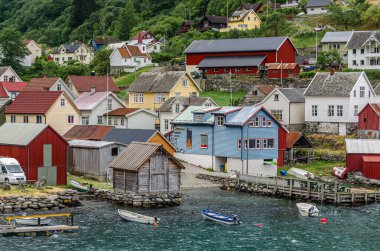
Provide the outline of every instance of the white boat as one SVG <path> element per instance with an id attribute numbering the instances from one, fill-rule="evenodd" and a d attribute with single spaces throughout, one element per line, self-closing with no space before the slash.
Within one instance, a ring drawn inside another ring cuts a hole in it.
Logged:
<path id="1" fill-rule="evenodd" d="M 344 178 L 347 172 L 349 171 L 348 168 L 340 167 L 333 167 L 333 172 L 332 170 L 333 175 L 341 179 L 345 179 Z"/>
<path id="2" fill-rule="evenodd" d="M 296 205 L 301 216 L 319 216 L 319 211 L 316 206 L 315 204 L 303 203 L 297 203 Z"/>
<path id="3" fill-rule="evenodd" d="M 80 183 L 75 181 L 76 180 L 70 180 L 69 182 L 71 187 L 80 192 L 88 192 L 90 188 L 81 184 Z"/>
<path id="4" fill-rule="evenodd" d="M 241 224 L 241 221 L 236 217 L 238 216 L 230 216 L 219 213 L 211 210 L 205 209 L 204 208 L 201 212 L 202 215 L 204 219 L 210 220 L 213 221 L 230 225 L 234 225 Z"/>
<path id="5" fill-rule="evenodd" d="M 152 217 L 143 215 L 133 212 L 125 210 L 120 210 L 119 208 L 118 213 L 118 215 L 122 218 L 129 221 L 145 224 L 155 224 L 159 223 L 159 219 L 156 217 Z"/>
<path id="6" fill-rule="evenodd" d="M 41 225 L 39 226 L 45 226 L 50 224 L 50 219 L 44 218 L 40 218 L 40 224 L 38 222 L 38 218 L 25 218 L 23 219 L 19 219 L 15 220 L 18 225 L 36 226 Z"/>
<path id="7" fill-rule="evenodd" d="M 289 169 L 287 173 L 296 177 L 300 179 L 304 179 L 305 180 L 309 179 L 313 179 L 315 178 L 314 174 L 311 173 L 302 169 L 292 167 L 292 168 Z"/>

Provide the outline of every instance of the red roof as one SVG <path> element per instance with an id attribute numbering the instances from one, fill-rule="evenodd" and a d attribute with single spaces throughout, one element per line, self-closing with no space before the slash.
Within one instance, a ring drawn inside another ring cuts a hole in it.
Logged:
<path id="1" fill-rule="evenodd" d="M 294 69 L 299 65 L 296 63 L 269 63 L 267 64 L 268 70 L 279 70 L 283 69 L 284 70 L 289 70 Z"/>
<path id="2" fill-rule="evenodd" d="M 376 155 L 374 155 L 368 156 L 370 155 L 366 155 L 362 157 L 364 162 L 380 162 L 380 156 Z"/>
<path id="3" fill-rule="evenodd" d="M 1 83 L 0 84 L 0 98 L 9 98 L 9 97 L 6 91 Z"/>
<path id="4" fill-rule="evenodd" d="M 295 143 L 301 138 L 302 134 L 301 132 L 293 131 L 289 131 L 289 133 L 287 133 L 286 138 L 286 148 L 292 148 Z"/>
<path id="5" fill-rule="evenodd" d="M 130 58 L 134 56 L 135 57 L 149 57 L 147 58 L 151 57 L 146 53 L 141 52 L 138 46 L 131 45 L 127 45 L 121 48 L 118 48 L 118 50 L 120 54 L 123 58 Z"/>
<path id="6" fill-rule="evenodd" d="M 78 92 L 89 92 L 91 91 L 91 87 L 95 86 L 96 93 L 97 92 L 106 92 L 107 90 L 107 76 L 69 76 L 68 79 L 72 84 Z M 113 77 L 108 76 L 108 91 L 115 92 L 120 92 L 120 90 L 116 85 L 112 78 Z"/>
<path id="7" fill-rule="evenodd" d="M 9 92 L 21 92 L 25 87 L 27 83 L 25 82 L 1 82 L 1 83 L 5 89 Z"/>
<path id="8" fill-rule="evenodd" d="M 66 140 L 100 140 L 106 136 L 113 128 L 112 126 L 89 125 L 88 125 L 77 125 L 73 127 L 63 136 Z"/>
<path id="9" fill-rule="evenodd" d="M 371 103 L 370 105 L 377 115 L 379 118 L 380 116 L 380 104 L 378 103 Z"/>
<path id="10" fill-rule="evenodd" d="M 108 115 L 111 116 L 124 116 L 134 112 L 138 110 L 140 110 L 140 108 L 118 108 L 116 109 L 109 112 L 108 111 Z M 106 116 L 107 114 L 107 113 L 105 114 Z"/>
<path id="11" fill-rule="evenodd" d="M 45 114 L 61 95 L 64 92 L 60 91 L 52 91 L 48 92 L 21 92 L 13 102 L 7 108 L 5 112 L 7 114 Z"/>
<path id="12" fill-rule="evenodd" d="M 41 91 L 49 91 L 49 89 L 60 79 L 57 77 L 54 77 L 50 78 L 34 78 L 32 79 L 28 82 L 23 90 L 24 91 L 30 92 Z"/>
<path id="13" fill-rule="evenodd" d="M 134 36 L 131 40 L 139 40 L 139 38 L 144 39 L 152 39 L 152 37 L 155 41 L 157 39 L 148 31 L 142 31 L 140 32 Z M 148 35 L 152 36 L 149 38 L 145 37 Z"/>

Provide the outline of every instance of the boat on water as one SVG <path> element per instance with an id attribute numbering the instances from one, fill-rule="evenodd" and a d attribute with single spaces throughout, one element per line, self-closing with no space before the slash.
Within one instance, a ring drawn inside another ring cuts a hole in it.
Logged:
<path id="1" fill-rule="evenodd" d="M 287 173 L 296 177 L 300 179 L 306 180 L 309 179 L 313 179 L 315 178 L 314 174 L 311 173 L 302 169 L 292 167 L 292 168 L 289 169 Z"/>
<path id="2" fill-rule="evenodd" d="M 90 191 L 91 188 L 83 185 L 81 183 L 77 182 L 74 180 L 70 180 L 69 183 L 71 187 L 80 192 L 86 192 Z"/>
<path id="3" fill-rule="evenodd" d="M 301 216 L 310 216 L 314 217 L 315 216 L 319 216 L 319 211 L 315 204 L 303 203 L 297 203 L 296 205 Z"/>
<path id="4" fill-rule="evenodd" d="M 118 215 L 122 218 L 129 221 L 145 224 L 149 224 L 154 225 L 158 224 L 160 222 L 159 218 L 142 215 L 137 213 L 125 210 L 118 209 Z"/>
<path id="5" fill-rule="evenodd" d="M 35 218 L 26 218 L 22 219 L 19 219 L 15 220 L 16 224 L 20 225 L 31 226 L 45 226 L 50 224 L 51 222 L 51 220 L 46 218 L 39 218 L 41 219 Z"/>
<path id="6" fill-rule="evenodd" d="M 237 217 L 236 215 L 232 216 L 225 215 L 211 210 L 205 209 L 204 208 L 201 212 L 202 215 L 204 219 L 210 220 L 213 221 L 230 225 L 234 225 L 241 224 L 241 222 Z"/>

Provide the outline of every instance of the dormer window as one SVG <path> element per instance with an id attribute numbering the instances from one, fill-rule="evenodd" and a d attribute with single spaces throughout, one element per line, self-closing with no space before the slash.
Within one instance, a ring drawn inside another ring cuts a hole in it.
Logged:
<path id="1" fill-rule="evenodd" d="M 195 121 L 200 122 L 204 121 L 203 120 L 203 115 L 197 114 L 199 115 L 195 115 Z"/>
<path id="2" fill-rule="evenodd" d="M 217 126 L 223 126 L 224 124 L 224 117 L 222 116 L 217 116 Z"/>
<path id="3" fill-rule="evenodd" d="M 180 111 L 180 104 L 175 104 L 175 113 L 179 113 Z"/>

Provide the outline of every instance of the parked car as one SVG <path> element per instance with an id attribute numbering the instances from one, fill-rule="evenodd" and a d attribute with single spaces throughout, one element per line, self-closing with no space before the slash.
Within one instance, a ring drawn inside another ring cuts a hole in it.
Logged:
<path id="1" fill-rule="evenodd" d="M 316 70 L 319 68 L 316 66 L 311 66 L 313 65 L 309 66 L 305 66 L 304 69 L 305 72 Z"/>
<path id="2" fill-rule="evenodd" d="M 0 182 L 7 182 L 11 184 L 17 184 L 26 182 L 26 177 L 22 168 L 17 160 L 13 158 L 4 157 L 0 157 Z"/>

